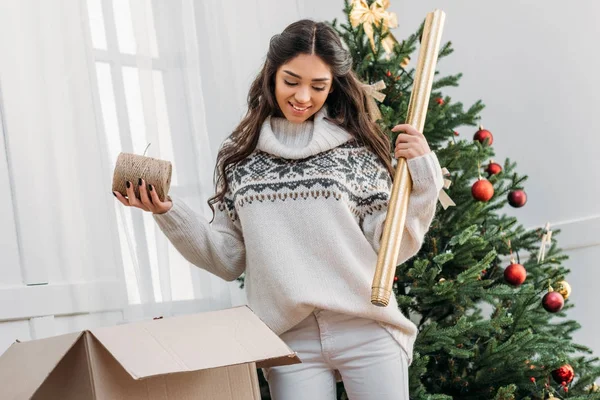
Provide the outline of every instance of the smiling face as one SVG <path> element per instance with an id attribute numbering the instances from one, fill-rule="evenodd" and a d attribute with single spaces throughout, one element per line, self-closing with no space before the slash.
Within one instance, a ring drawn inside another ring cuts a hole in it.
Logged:
<path id="1" fill-rule="evenodd" d="M 312 117 L 324 104 L 328 95 L 332 90 L 332 76 L 330 67 L 320 58 L 316 55 L 300 54 L 278 68 L 275 78 L 275 96 L 278 104 L 286 119 L 295 123 L 301 123 Z"/>

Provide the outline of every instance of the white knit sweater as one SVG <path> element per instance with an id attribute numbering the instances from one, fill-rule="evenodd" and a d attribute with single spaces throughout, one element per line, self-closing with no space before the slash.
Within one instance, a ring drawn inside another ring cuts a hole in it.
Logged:
<path id="1" fill-rule="evenodd" d="M 223 202 L 217 203 L 215 219 L 212 223 L 194 212 L 178 198 L 173 197 L 173 207 L 166 213 L 153 216 L 164 233 L 181 254 L 193 264 L 229 281 L 234 280 L 244 272 L 249 306 L 278 336 L 305 319 L 316 307 L 376 320 L 389 331 L 407 353 L 410 363 L 418 328 L 399 310 L 393 294 L 387 307 L 377 307 L 370 303 L 371 289 L 391 186 L 390 176 L 374 152 L 357 142 L 352 135 L 326 118 L 327 110 L 324 106 L 311 121 L 295 124 L 284 118 L 268 118 L 263 124 L 256 150 L 227 174 L 229 189 Z M 433 152 L 407 161 L 413 184 L 398 263 L 403 263 L 417 253 L 434 216 L 438 194 L 444 182 L 437 156 Z"/>

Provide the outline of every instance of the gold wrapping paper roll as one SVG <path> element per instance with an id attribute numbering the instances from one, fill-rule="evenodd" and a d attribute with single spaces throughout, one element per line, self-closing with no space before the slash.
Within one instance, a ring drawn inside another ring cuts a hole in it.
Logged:
<path id="1" fill-rule="evenodd" d="M 127 196 L 126 181 L 130 181 L 133 185 L 135 195 L 139 200 L 140 196 L 138 182 L 140 178 L 144 179 L 146 185 L 151 184 L 156 191 L 159 198 L 163 201 L 167 199 L 171 181 L 172 170 L 172 166 L 171 162 L 150 157 L 127 153 L 120 153 L 117 159 L 113 176 L 112 190 L 119 192 L 124 196 Z"/>
<path id="2" fill-rule="evenodd" d="M 389 304 L 396 267 L 396 261 L 399 254 L 401 241 L 405 223 L 409 196 L 412 189 L 412 182 L 405 158 L 399 158 L 396 169 L 386 219 L 384 226 L 375 274 L 372 285 L 371 304 L 384 307 Z M 445 13 L 439 9 L 427 14 L 424 27 L 413 89 L 409 103 L 408 112 L 406 123 L 411 125 L 419 131 L 423 131 L 437 60 L 445 17 Z"/>

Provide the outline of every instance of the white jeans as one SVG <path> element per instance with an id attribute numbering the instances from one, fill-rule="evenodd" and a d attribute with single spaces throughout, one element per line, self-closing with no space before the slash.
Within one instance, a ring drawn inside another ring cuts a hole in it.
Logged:
<path id="1" fill-rule="evenodd" d="M 336 387 L 335 370 L 340 372 L 349 400 L 409 400 L 407 355 L 402 348 L 383 327 L 373 320 L 355 317 L 324 310 L 315 310 L 310 316 L 293 328 L 281 335 L 281 339 L 297 353 L 303 363 L 262 369 L 269 384 L 272 400 L 336 400 Z"/>

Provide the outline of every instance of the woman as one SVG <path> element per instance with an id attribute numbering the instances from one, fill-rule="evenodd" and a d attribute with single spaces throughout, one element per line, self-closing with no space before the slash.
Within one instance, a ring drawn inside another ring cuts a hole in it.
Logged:
<path id="1" fill-rule="evenodd" d="M 361 84 L 352 70 L 352 59 L 334 30 L 324 23 L 302 20 L 289 25 L 282 33 L 272 37 L 264 66 L 250 88 L 247 115 L 219 149 L 215 171 L 216 194 L 208 201 L 215 216 L 211 222 L 197 215 L 179 199 L 161 202 L 153 189 L 140 179 L 140 200 L 135 197 L 133 183 L 128 182 L 128 197 L 115 194 L 123 204 L 151 212 L 164 233 L 183 256 L 192 263 L 228 281 L 233 281 L 244 272 L 249 307 L 297 353 L 303 363 L 263 369 L 274 400 L 312 399 L 335 400 L 335 378 L 340 375 L 351 400 L 378 399 L 408 399 L 408 373 L 417 327 L 400 312 L 393 295 L 387 308 L 376 307 L 370 303 L 370 293 L 393 177 L 389 140 L 369 118 Z M 417 253 L 434 216 L 438 193 L 443 183 L 441 169 L 423 134 L 408 125 L 398 125 L 391 130 L 400 132 L 395 147 L 395 157 L 406 157 L 413 182 L 398 263 L 403 263 Z"/>

